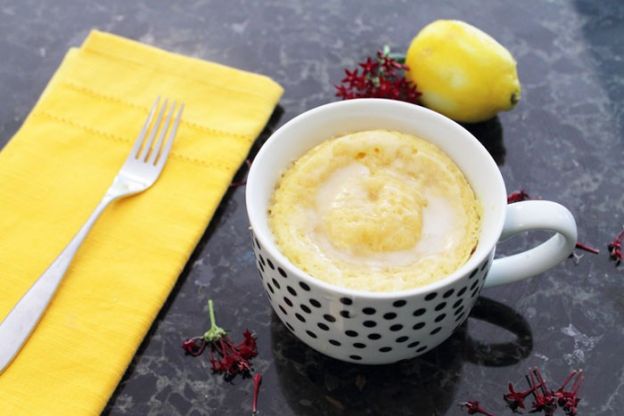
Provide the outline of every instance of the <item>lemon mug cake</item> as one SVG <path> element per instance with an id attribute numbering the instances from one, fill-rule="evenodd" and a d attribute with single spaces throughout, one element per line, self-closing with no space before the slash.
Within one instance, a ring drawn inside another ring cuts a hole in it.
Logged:
<path id="1" fill-rule="evenodd" d="M 481 222 L 481 206 L 470 185 L 457 165 L 437 146 L 415 136 L 389 130 L 369 130 L 349 134 L 324 141 L 305 153 L 286 170 L 278 182 L 269 206 L 269 226 L 282 253 L 294 264 L 312 276 L 332 284 L 352 289 L 379 292 L 399 291 L 425 286 L 450 274 L 466 263 L 477 244 Z"/>

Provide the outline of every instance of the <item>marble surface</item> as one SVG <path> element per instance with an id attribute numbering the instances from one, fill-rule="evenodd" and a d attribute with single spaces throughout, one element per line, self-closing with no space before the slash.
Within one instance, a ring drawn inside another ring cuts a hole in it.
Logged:
<path id="1" fill-rule="evenodd" d="M 19 127 L 68 48 L 79 44 L 93 26 L 167 49 L 269 75 L 284 86 L 286 92 L 261 141 L 275 128 L 306 109 L 335 100 L 333 85 L 341 79 L 342 70 L 386 44 L 402 51 L 421 26 L 437 18 L 460 18 L 482 28 L 508 47 L 517 59 L 524 97 L 516 109 L 486 124 L 470 126 L 495 155 L 509 189 L 525 188 L 532 194 L 567 205 L 577 218 L 581 241 L 600 247 L 600 255 L 583 254 L 577 263 L 571 259 L 541 276 L 508 286 L 486 290 L 466 324 L 442 346 L 420 358 L 391 366 L 369 367 L 341 363 L 314 352 L 295 339 L 276 318 L 262 292 L 248 235 L 243 186 L 230 190 L 107 407 L 106 415 L 250 415 L 251 381 L 236 378 L 231 384 L 211 374 L 207 360 L 183 356 L 179 341 L 207 329 L 206 299 L 216 298 L 220 323 L 237 335 L 247 326 L 258 335 L 259 357 L 253 361 L 264 377 L 259 405 L 262 415 L 465 415 L 456 403 L 476 398 L 498 415 L 508 414 L 500 398 L 508 381 L 521 383 L 528 367 L 539 366 L 549 380 L 561 381 L 570 368 L 583 368 L 587 373 L 579 415 L 620 415 L 624 406 L 624 266 L 618 268 L 607 258 L 606 245 L 624 222 L 623 164 L 624 142 L 624 5 L 620 0 L 590 1 L 509 1 L 457 0 L 448 2 L 380 1 L 203 1 L 151 1 L 0 0 L 0 97 L 0 143 L 5 144 Z M 500 250 L 507 253 L 532 244 L 544 236 L 537 234 L 507 242 Z"/>

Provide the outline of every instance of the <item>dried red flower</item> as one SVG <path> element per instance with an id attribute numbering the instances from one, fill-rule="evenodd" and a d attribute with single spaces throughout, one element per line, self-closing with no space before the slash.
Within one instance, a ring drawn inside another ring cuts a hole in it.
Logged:
<path id="1" fill-rule="evenodd" d="M 624 238 L 624 228 L 612 241 L 608 246 L 609 253 L 610 259 L 614 260 L 617 267 L 624 259 L 624 255 L 622 251 L 622 246 Z"/>
<path id="2" fill-rule="evenodd" d="M 182 346 L 186 353 L 193 356 L 198 356 L 202 354 L 206 347 L 206 340 L 202 337 L 193 337 L 183 341 Z"/>
<path id="3" fill-rule="evenodd" d="M 579 242 L 577 242 L 575 246 L 578 249 L 589 252 L 593 254 L 599 254 L 600 252 L 598 249 L 583 243 Z"/>
<path id="4" fill-rule="evenodd" d="M 336 86 L 336 96 L 345 100 L 356 98 L 383 98 L 404 101 L 418 104 L 421 93 L 417 89 L 415 84 L 405 78 L 404 73 L 409 69 L 404 64 L 393 58 L 388 47 L 385 47 L 383 51 L 378 51 L 375 59 L 368 57 L 353 70 L 345 69 L 345 77 L 341 80 L 341 84 Z"/>
<path id="5" fill-rule="evenodd" d="M 507 203 L 510 204 L 514 203 L 531 199 L 531 198 L 527 192 L 523 189 L 520 190 L 516 191 L 515 191 L 508 195 L 507 198 Z"/>
<path id="6" fill-rule="evenodd" d="M 252 364 L 250 360 L 257 355 L 257 350 L 256 339 L 249 330 L 245 330 L 243 334 L 243 340 L 238 344 L 234 343 L 223 329 L 216 324 L 213 302 L 209 300 L 208 305 L 211 324 L 211 328 L 200 337 L 195 337 L 184 340 L 182 346 L 186 353 L 194 356 L 198 356 L 202 354 L 206 348 L 209 348 L 210 361 L 213 372 L 223 374 L 226 378 L 230 379 L 238 374 L 249 375 L 252 369 Z"/>
<path id="7" fill-rule="evenodd" d="M 262 381 L 262 376 L 260 373 L 256 373 L 253 377 L 253 390 L 252 411 L 252 415 L 256 415 L 257 413 L 257 404 L 259 393 L 260 386 Z"/>
<path id="8" fill-rule="evenodd" d="M 584 374 L 582 370 L 574 370 L 565 379 L 560 388 L 555 391 L 549 389 L 539 369 L 533 367 L 525 377 L 530 388 L 525 391 L 516 391 L 513 384 L 509 383 L 508 388 L 509 392 L 503 396 L 505 401 L 510 409 L 515 413 L 520 409 L 526 409 L 524 401 L 530 394 L 533 398 L 533 403 L 528 411 L 531 413 L 540 413 L 546 416 L 553 416 L 558 408 L 562 409 L 566 416 L 577 416 L 577 409 L 580 399 L 577 394 L 584 380 Z M 478 401 L 468 401 L 460 404 L 470 414 L 493 415 L 481 407 Z M 573 379 L 574 380 L 570 389 L 567 391 L 567 387 Z"/>
<path id="9" fill-rule="evenodd" d="M 570 373 L 562 384 L 560 388 L 553 393 L 556 399 L 558 404 L 564 411 L 567 416 L 577 416 L 577 407 L 580 400 L 577 396 L 577 393 L 583 382 L 584 378 L 584 374 L 582 370 L 577 371 L 575 370 Z M 575 379 L 570 391 L 566 391 L 565 388 L 574 377 Z"/>
<path id="10" fill-rule="evenodd" d="M 531 370 L 526 378 L 528 382 L 534 398 L 534 401 L 530 410 L 531 413 L 539 412 L 543 412 L 545 416 L 552 416 L 557 408 L 557 402 L 553 394 L 553 392 L 548 389 L 539 369 L 535 368 Z"/>
<path id="11" fill-rule="evenodd" d="M 212 366 L 212 370 L 216 373 L 224 374 L 228 378 L 232 378 L 238 374 L 249 375 L 252 369 L 251 359 L 257 355 L 256 342 L 252 334 L 247 329 L 244 333 L 244 340 L 239 344 L 234 344 L 227 335 L 223 336 L 216 341 L 210 343 L 209 360 Z"/>
<path id="12" fill-rule="evenodd" d="M 466 410 L 468 414 L 472 415 L 477 414 L 479 414 L 487 416 L 495 416 L 491 413 L 490 413 L 482 407 L 478 401 L 469 401 L 461 403 L 460 402 L 460 406 Z"/>
<path id="13" fill-rule="evenodd" d="M 503 397 L 506 402 L 510 408 L 514 411 L 518 409 L 525 409 L 524 399 L 529 395 L 533 393 L 537 387 L 533 387 L 526 391 L 515 391 L 513 384 L 509 382 L 508 387 L 509 393 L 505 394 Z"/>

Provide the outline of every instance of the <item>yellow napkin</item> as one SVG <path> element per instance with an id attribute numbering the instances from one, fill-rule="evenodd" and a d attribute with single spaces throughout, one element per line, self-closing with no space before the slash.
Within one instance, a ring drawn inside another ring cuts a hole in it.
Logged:
<path id="1" fill-rule="evenodd" d="M 0 377 L 0 415 L 95 415 L 103 409 L 208 224 L 232 178 L 278 102 L 283 88 L 266 77 L 170 53 L 109 34 L 92 31 L 80 49 L 70 50 L 26 121 L 0 154 L 0 319 L 4 318 L 14 304 L 61 251 L 95 207 L 123 163 L 156 95 L 183 100 L 187 105 L 172 153 L 156 186 L 141 194 L 115 203 L 101 217 L 77 255 L 48 311 L 14 363 Z"/>

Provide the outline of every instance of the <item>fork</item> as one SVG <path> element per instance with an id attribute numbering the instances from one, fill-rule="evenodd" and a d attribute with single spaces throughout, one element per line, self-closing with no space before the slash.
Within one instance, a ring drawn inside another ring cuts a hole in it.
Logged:
<path id="1" fill-rule="evenodd" d="M 0 324 L 0 374 L 4 371 L 17 355 L 35 328 L 57 290 L 70 264 L 79 248 L 96 221 L 107 207 L 116 200 L 143 192 L 152 186 L 160 176 L 172 146 L 184 107 L 183 102 L 179 107 L 172 125 L 171 123 L 177 106 L 175 100 L 169 107 L 166 98 L 161 106 L 159 97 L 155 101 L 141 130 L 125 162 L 97 207 L 74 237 L 60 254 L 22 297 Z M 156 121 L 152 123 L 155 113 L 157 113 Z M 163 123 L 163 116 L 167 113 Z"/>

